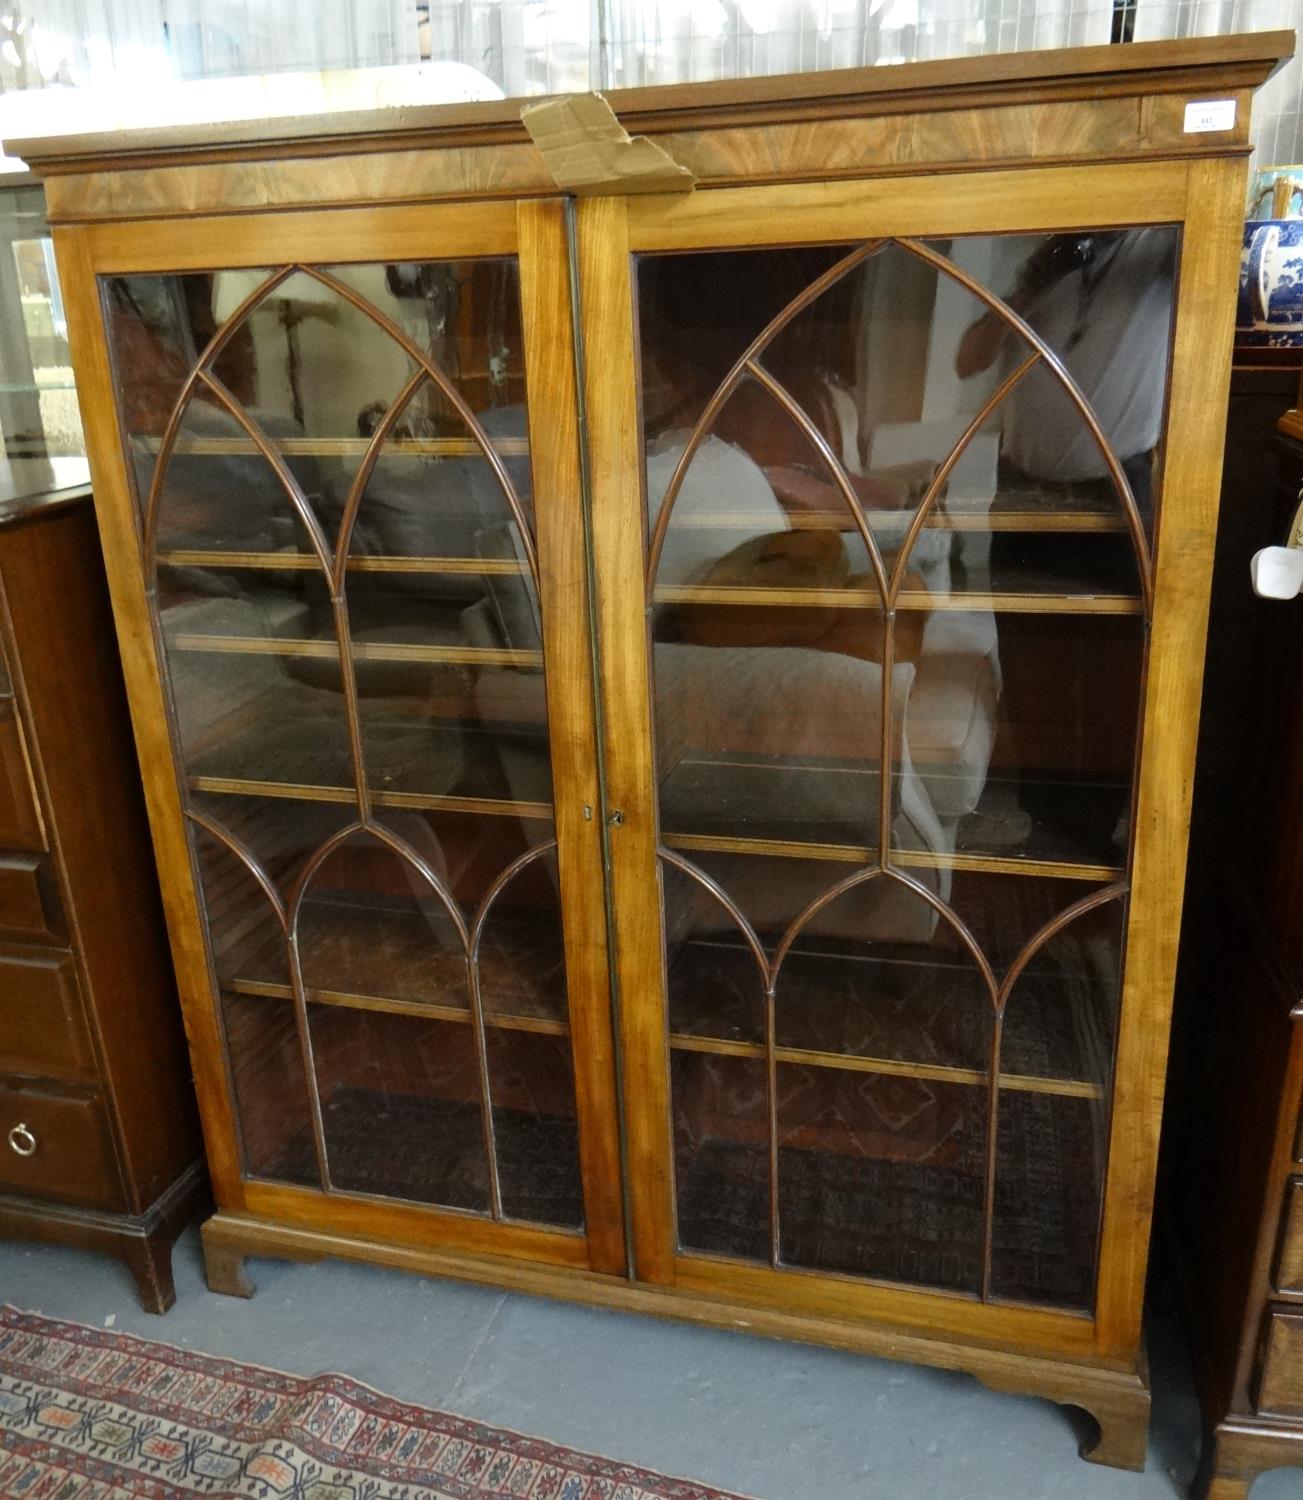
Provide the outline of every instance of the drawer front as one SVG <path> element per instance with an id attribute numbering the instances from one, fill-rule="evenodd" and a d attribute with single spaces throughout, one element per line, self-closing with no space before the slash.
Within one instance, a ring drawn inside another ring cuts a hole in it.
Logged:
<path id="1" fill-rule="evenodd" d="M 2 854 L 0 858 L 0 935 L 51 941 L 66 941 L 66 934 L 53 871 L 47 857 L 30 854 Z"/>
<path id="2" fill-rule="evenodd" d="M 35 793 L 25 739 L 13 697 L 0 697 L 0 847 L 35 852 L 47 849 L 44 830 Z"/>
<path id="3" fill-rule="evenodd" d="M 96 1077 L 94 1053 L 87 1030 L 75 962 L 71 953 L 38 949 L 0 948 L 0 1072 L 25 1073 L 88 1081 Z"/>
<path id="4" fill-rule="evenodd" d="M 1260 1374 L 1257 1396 L 1257 1409 L 1261 1414 L 1294 1417 L 1303 1416 L 1303 1312 L 1269 1310 L 1264 1325 Z"/>
<path id="5" fill-rule="evenodd" d="M 101 1100 L 96 1096 L 77 1095 L 51 1087 L 22 1085 L 11 1081 L 0 1083 L 0 1190 L 33 1197 L 54 1198 L 89 1207 L 118 1208 L 125 1207 L 109 1126 Z"/>
<path id="6" fill-rule="evenodd" d="M 1303 1177 L 1293 1177 L 1287 1185 L 1274 1277 L 1274 1285 L 1278 1291 L 1288 1293 L 1303 1293 Z"/>

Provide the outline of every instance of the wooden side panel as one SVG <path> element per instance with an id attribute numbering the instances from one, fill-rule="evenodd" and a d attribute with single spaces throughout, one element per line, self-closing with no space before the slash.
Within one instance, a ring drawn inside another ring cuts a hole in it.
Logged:
<path id="1" fill-rule="evenodd" d="M 1136 812 L 1133 883 L 1101 1246 L 1097 1314 L 1100 1353 L 1109 1354 L 1138 1347 L 1184 877 L 1231 355 L 1245 169 L 1240 161 L 1209 161 L 1189 166 L 1188 211 L 1181 258 L 1156 556 L 1154 609 Z"/>
<path id="2" fill-rule="evenodd" d="M 535 508 L 538 539 L 555 824 L 566 941 L 567 977 L 590 1265 L 595 1271 L 624 1272 L 626 1256 L 604 892 L 599 792 L 595 752 L 597 717 L 588 625 L 589 607 L 575 370 L 564 205 L 556 199 L 520 205 L 518 212 L 520 270 Z"/>
<path id="3" fill-rule="evenodd" d="M 669 1285 L 674 1279 L 668 1051 L 665 1036 L 660 884 L 655 851 L 656 827 L 645 612 L 644 516 L 626 199 L 587 199 L 579 205 L 579 288 L 586 355 L 586 395 L 602 689 L 608 736 L 606 751 L 607 798 L 614 824 L 610 839 L 629 1198 L 636 1272 L 638 1279 Z"/>

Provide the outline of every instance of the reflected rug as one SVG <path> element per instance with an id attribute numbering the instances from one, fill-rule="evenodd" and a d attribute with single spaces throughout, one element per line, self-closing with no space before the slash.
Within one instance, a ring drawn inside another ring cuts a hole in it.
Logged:
<path id="1" fill-rule="evenodd" d="M 537 1500 L 737 1500 L 741 1497 L 418 1406 L 399 1403 L 339 1374 L 295 1377 L 110 1331 L 43 1317 L 0 1306 L 0 1495 L 6 1500 L 180 1500 L 195 1495 L 217 1500 Z"/>

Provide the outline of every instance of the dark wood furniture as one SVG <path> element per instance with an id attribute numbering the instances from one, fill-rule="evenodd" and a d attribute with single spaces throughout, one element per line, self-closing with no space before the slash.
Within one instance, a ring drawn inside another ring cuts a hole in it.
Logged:
<path id="1" fill-rule="evenodd" d="M 142 1306 L 162 1314 L 174 1301 L 171 1261 L 173 1239 L 199 1209 L 206 1183 L 188 1068 L 89 487 L 48 490 L 52 466 L 41 459 L 0 464 L 0 969 L 0 1235 L 86 1247 L 121 1257 L 135 1277 Z"/>
<path id="2" fill-rule="evenodd" d="M 1251 96 L 1293 41 L 1281 33 L 613 94 L 617 114 L 697 176 L 695 191 L 625 194 L 619 166 L 577 200 L 558 193 L 547 129 L 513 102 L 180 133 L 11 144 L 46 180 L 108 564 L 220 1212 L 204 1228 L 209 1285 L 246 1295 L 245 1255 L 344 1256 L 930 1362 L 1086 1407 L 1100 1422 L 1095 1461 L 1142 1465 L 1149 1403 L 1140 1326 L 1220 461 Z M 1188 104 L 1233 100 L 1229 129 L 1187 132 Z"/>
<path id="3" fill-rule="evenodd" d="M 1209 639 L 1209 649 L 1164 1149 L 1165 1266 L 1174 1269 L 1189 1334 L 1206 1429 L 1203 1466 L 1194 1493 L 1202 1500 L 1242 1500 L 1260 1471 L 1303 1462 L 1303 929 L 1303 601 L 1258 600 L 1250 586 L 1249 559 L 1259 547 L 1281 544 L 1303 491 L 1303 442 L 1277 433 L 1277 422 L 1297 383 L 1292 369 L 1244 368 L 1234 378 Z"/>

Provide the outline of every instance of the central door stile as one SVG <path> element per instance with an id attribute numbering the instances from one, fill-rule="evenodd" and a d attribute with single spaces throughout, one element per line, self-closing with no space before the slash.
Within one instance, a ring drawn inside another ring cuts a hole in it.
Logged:
<path id="1" fill-rule="evenodd" d="M 601 643 L 600 680 L 606 728 L 605 773 L 612 824 L 609 847 L 621 1059 L 626 1091 L 622 1100 L 633 1267 L 637 1280 L 663 1285 L 676 1281 L 668 1054 L 665 1041 L 662 885 L 657 861 L 654 751 L 648 666 L 645 523 L 627 198 L 613 196 L 584 198 L 577 205 L 580 322 L 585 349 L 585 402 L 597 592 L 594 604 Z"/>
<path id="2" fill-rule="evenodd" d="M 589 1263 L 594 1272 L 628 1275 L 616 1060 L 608 940 L 600 770 L 595 749 L 598 708 L 595 697 L 583 475 L 566 207 L 562 199 L 522 201 L 517 210 L 521 291 L 540 575 L 539 580 L 560 883 Z"/>

